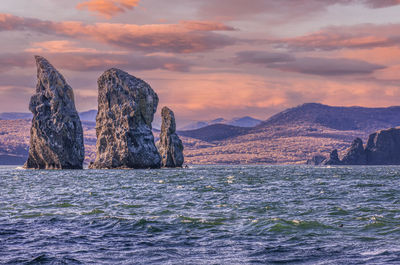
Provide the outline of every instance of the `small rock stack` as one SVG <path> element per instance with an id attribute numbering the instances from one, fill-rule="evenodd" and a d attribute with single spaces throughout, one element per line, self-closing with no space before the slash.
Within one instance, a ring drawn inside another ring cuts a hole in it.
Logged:
<path id="1" fill-rule="evenodd" d="M 182 167 L 184 161 L 183 150 L 184 148 L 182 142 L 179 137 L 176 133 L 176 124 L 174 114 L 168 107 L 164 107 L 161 113 L 162 119 L 162 123 L 159 142 L 157 143 L 157 147 L 161 156 L 162 160 L 162 167 Z"/>

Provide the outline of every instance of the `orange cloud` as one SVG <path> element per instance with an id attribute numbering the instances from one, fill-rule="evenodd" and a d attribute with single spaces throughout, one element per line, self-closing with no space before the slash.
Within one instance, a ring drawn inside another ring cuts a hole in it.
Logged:
<path id="1" fill-rule="evenodd" d="M 84 48 L 76 46 L 74 42 L 69 41 L 65 40 L 55 40 L 57 41 L 36 42 L 32 44 L 32 47 L 25 50 L 26 52 L 35 53 L 98 53 L 98 50 L 91 48 Z"/>
<path id="2" fill-rule="evenodd" d="M 233 28 L 217 22 L 191 21 L 192 22 L 185 21 L 178 24 L 154 24 L 146 25 L 124 24 L 105 23 L 85 24 L 81 22 L 72 21 L 66 22 L 55 22 L 19 17 L 7 14 L 0 14 L 0 31 L 9 31 L 18 30 L 31 31 L 55 35 L 71 37 L 77 39 L 87 39 L 111 45 L 129 50 L 152 52 L 191 53 L 212 50 L 234 44 L 237 39 L 214 32 L 219 31 L 233 30 Z"/>
<path id="3" fill-rule="evenodd" d="M 82 10 L 86 9 L 92 12 L 96 13 L 109 19 L 116 15 L 116 14 L 125 12 L 129 10 L 131 10 L 138 5 L 139 1 L 140 0 L 90 0 L 85 2 L 84 2 L 77 5 L 77 8 Z"/>

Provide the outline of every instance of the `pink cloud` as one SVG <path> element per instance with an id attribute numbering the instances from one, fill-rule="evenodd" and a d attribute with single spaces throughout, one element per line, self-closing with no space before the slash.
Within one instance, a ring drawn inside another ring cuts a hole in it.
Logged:
<path id="1" fill-rule="evenodd" d="M 249 16 L 262 14 L 271 20 L 279 20 L 280 22 L 291 21 L 303 17 L 308 17 L 311 13 L 315 13 L 323 11 L 330 6 L 338 4 L 342 5 L 361 4 L 370 8 L 381 8 L 398 5 L 400 4 L 400 0 L 278 0 L 250 0 L 202 0 L 199 10 L 200 15 L 207 17 L 230 20 L 234 20 Z"/>
<path id="2" fill-rule="evenodd" d="M 327 51 L 343 49 L 368 49 L 378 47 L 400 46 L 400 24 L 372 25 L 374 24 L 360 24 L 362 25 L 348 26 L 334 26 L 325 28 L 317 32 L 308 35 L 291 38 L 272 40 L 271 42 L 276 44 L 293 50 L 308 51 L 318 50 Z"/>
<path id="3" fill-rule="evenodd" d="M 119 13 L 123 13 L 129 10 L 131 10 L 138 5 L 139 1 L 140 0 L 89 0 L 84 2 L 77 5 L 77 8 L 82 10 L 86 9 L 90 11 L 105 17 L 109 19 Z"/>
<path id="4" fill-rule="evenodd" d="M 370 49 L 360 49 L 356 50 L 352 49 L 348 49 L 340 50 L 332 52 L 335 56 L 343 57 L 351 59 L 357 59 L 362 60 L 368 57 L 368 61 L 378 64 L 393 65 L 400 64 L 400 47 L 378 47 Z"/>
<path id="5" fill-rule="evenodd" d="M 31 47 L 25 50 L 26 52 L 35 53 L 98 53 L 98 50 L 91 48 L 87 48 L 79 47 L 73 42 L 66 40 L 56 40 L 52 41 L 38 42 L 33 43 Z"/>
<path id="6" fill-rule="evenodd" d="M 10 53 L 2 53 L 4 54 L 0 54 L 0 72 L 5 72 L 13 70 L 15 67 L 22 68 L 27 67 L 34 66 L 34 62 L 31 56 L 26 56 L 26 54 L 20 53 L 16 54 Z"/>
<path id="7" fill-rule="evenodd" d="M 148 52 L 161 52 L 184 53 L 202 52 L 225 47 L 234 44 L 236 40 L 226 35 L 215 33 L 215 31 L 220 31 L 233 30 L 233 28 L 217 22 L 191 21 L 185 21 L 178 24 L 155 24 L 145 25 L 105 23 L 85 24 L 81 22 L 72 21 L 66 22 L 59 22 L 45 21 L 37 19 L 19 17 L 7 14 L 0 14 L 0 31 L 7 31 L 20 30 L 37 32 L 61 36 L 65 36 L 77 39 L 87 39 L 107 44 L 128 50 L 138 50 Z"/>
<path id="8" fill-rule="evenodd" d="M 104 71 L 109 68 L 115 67 L 128 70 L 139 71 L 153 70 L 157 69 L 164 70 L 182 72 L 190 71 L 191 63 L 185 61 L 174 57 L 150 56 L 145 56 L 126 54 L 121 54 L 103 53 L 99 52 L 95 53 L 76 52 L 54 53 L 44 52 L 46 53 L 41 53 L 53 63 L 57 68 L 74 71 Z M 11 54 L 4 54 L 0 55 L 0 72 L 5 72 L 10 71 L 14 68 L 25 68 L 34 66 L 33 53 L 27 53 Z"/>
<path id="9" fill-rule="evenodd" d="M 190 30 L 201 31 L 231 31 L 236 29 L 219 22 L 205 21 L 181 21 L 180 24 L 184 26 L 186 28 Z"/>

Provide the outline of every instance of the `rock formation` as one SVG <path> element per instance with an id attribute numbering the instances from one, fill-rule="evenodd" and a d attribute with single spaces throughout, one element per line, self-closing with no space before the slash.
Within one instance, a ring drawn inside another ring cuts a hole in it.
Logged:
<path id="1" fill-rule="evenodd" d="M 321 165 L 326 159 L 326 157 L 322 155 L 318 154 L 319 155 L 314 155 L 312 158 L 307 160 L 306 164 L 309 165 Z"/>
<path id="2" fill-rule="evenodd" d="M 367 165 L 400 165 L 400 128 L 390 128 L 392 129 L 381 130 L 370 135 L 365 150 L 367 158 Z"/>
<path id="3" fill-rule="evenodd" d="M 363 142 L 360 138 L 356 138 L 353 142 L 351 146 L 347 151 L 341 162 L 344 165 L 366 165 L 367 163 L 367 157 L 366 153 L 364 149 Z"/>
<path id="4" fill-rule="evenodd" d="M 29 108 L 33 115 L 32 124 L 30 132 L 30 144 L 28 160 L 25 164 L 25 168 L 40 169 L 82 169 L 84 157 L 84 153 L 83 132 L 80 119 L 75 107 L 73 90 L 66 82 L 63 76 L 44 58 L 39 56 L 35 56 L 37 68 L 37 76 L 38 82 L 36 88 L 36 92 L 31 98 Z"/>
<path id="5" fill-rule="evenodd" d="M 179 137 L 176 133 L 176 126 L 174 114 L 168 107 L 164 107 L 161 114 L 162 118 L 162 123 L 160 135 L 160 140 L 157 144 L 158 149 L 162 159 L 162 167 L 181 167 L 184 161 L 183 150 L 184 148 L 182 142 Z"/>
<path id="6" fill-rule="evenodd" d="M 322 163 L 325 165 L 340 165 L 341 163 L 341 162 L 338 156 L 338 152 L 337 149 L 334 149 L 330 154 L 329 158 Z"/>
<path id="7" fill-rule="evenodd" d="M 96 159 L 90 168 L 159 168 L 161 165 L 161 158 L 155 145 L 151 124 L 158 105 L 158 96 L 147 83 L 121 70 L 113 68 L 105 72 L 98 80 L 98 113 L 96 119 L 96 133 L 97 137 L 96 152 Z"/>
<path id="8" fill-rule="evenodd" d="M 392 129 L 381 130 L 370 135 L 366 146 L 364 150 L 363 141 L 359 138 L 355 139 L 342 160 L 338 159 L 337 150 L 332 151 L 330 158 L 323 163 L 326 165 L 400 165 L 400 128 L 390 128 Z"/>

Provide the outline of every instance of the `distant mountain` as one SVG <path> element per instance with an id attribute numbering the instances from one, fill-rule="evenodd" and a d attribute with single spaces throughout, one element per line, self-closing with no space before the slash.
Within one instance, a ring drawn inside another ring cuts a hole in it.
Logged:
<path id="1" fill-rule="evenodd" d="M 194 122 L 180 128 L 178 128 L 182 131 L 189 130 L 194 130 L 202 128 L 210 125 L 219 124 L 230 125 L 240 127 L 253 127 L 258 125 L 263 121 L 247 116 L 244 117 L 234 118 L 230 120 L 227 120 L 223 118 L 218 118 L 213 120 L 207 121 L 200 121 Z"/>
<path id="2" fill-rule="evenodd" d="M 3 120 L 9 120 L 26 119 L 32 119 L 33 116 L 32 113 L 28 113 L 10 112 L 3 112 L 5 113 L 0 113 L 0 119 Z"/>
<path id="3" fill-rule="evenodd" d="M 180 128 L 180 129 L 184 131 L 189 130 L 194 130 L 202 128 L 210 125 L 210 123 L 202 121 L 198 121 L 200 122 L 194 122 Z"/>
<path id="4" fill-rule="evenodd" d="M 336 107 L 315 103 L 307 103 L 296 107 L 288 109 L 273 116 L 266 121 L 260 124 L 258 127 L 266 127 L 274 125 L 314 124 L 337 130 L 359 130 L 367 132 L 371 132 L 385 128 L 394 127 L 400 125 L 400 106 L 384 108 L 347 107 Z"/>
<path id="5" fill-rule="evenodd" d="M 234 126 L 243 127 L 254 127 L 260 124 L 263 121 L 247 116 L 239 118 L 235 118 L 228 122 L 226 124 Z"/>
<path id="6" fill-rule="evenodd" d="M 83 121 L 90 121 L 95 122 L 96 120 L 97 110 L 87 110 L 89 111 L 81 112 L 79 113 L 80 119 Z"/>
<path id="7" fill-rule="evenodd" d="M 197 139 L 204 141 L 209 142 L 217 141 L 245 134 L 249 131 L 249 128 L 239 127 L 229 125 L 221 124 L 215 124 L 208 126 L 200 128 L 200 129 L 184 131 L 178 131 L 178 134 L 184 136 Z"/>
<path id="8" fill-rule="evenodd" d="M 0 113 L 0 120 L 9 120 L 28 119 L 32 119 L 32 113 L 25 112 L 27 113 L 19 112 L 3 112 L 5 113 Z M 97 110 L 88 110 L 90 111 L 80 112 L 79 115 L 81 120 L 84 121 L 88 121 L 95 122 L 96 120 Z"/>

